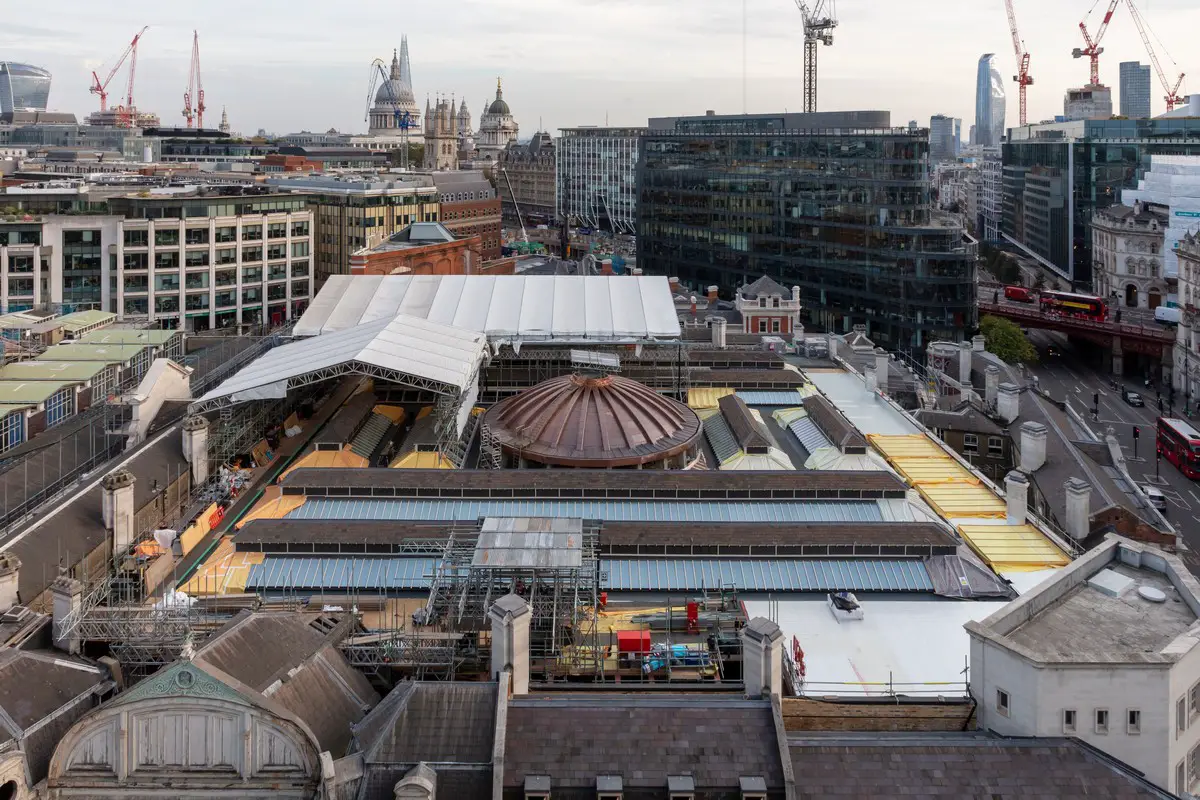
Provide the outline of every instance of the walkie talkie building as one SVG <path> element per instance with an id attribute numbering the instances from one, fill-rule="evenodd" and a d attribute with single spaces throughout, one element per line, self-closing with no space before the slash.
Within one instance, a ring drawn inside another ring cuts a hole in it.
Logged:
<path id="1" fill-rule="evenodd" d="M 0 61 L 0 113 L 10 114 L 16 111 L 46 111 L 51 83 L 51 73 L 44 69 L 31 65 L 13 62 Z"/>

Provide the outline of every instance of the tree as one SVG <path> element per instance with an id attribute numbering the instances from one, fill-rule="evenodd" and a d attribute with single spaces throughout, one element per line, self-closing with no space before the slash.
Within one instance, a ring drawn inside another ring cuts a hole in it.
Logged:
<path id="1" fill-rule="evenodd" d="M 1037 352 L 1016 323 L 1004 318 L 987 315 L 981 320 L 980 329 L 986 341 L 986 349 L 1009 364 L 1025 363 L 1029 364 L 1037 361 Z"/>

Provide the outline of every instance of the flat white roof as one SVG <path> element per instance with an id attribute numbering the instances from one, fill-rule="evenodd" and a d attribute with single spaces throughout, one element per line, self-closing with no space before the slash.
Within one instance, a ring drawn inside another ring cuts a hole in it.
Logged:
<path id="1" fill-rule="evenodd" d="M 625 342 L 680 338 L 681 332 L 666 276 L 411 276 L 360 276 L 338 275 L 331 276 L 293 329 L 296 337 L 318 336 L 401 314 L 465 330 L 484 332 L 492 341 Z"/>
<path id="2" fill-rule="evenodd" d="M 980 620 L 1008 604 L 1004 601 L 967 601 L 936 598 L 906 598 L 861 594 L 857 596 L 864 613 L 864 619 L 838 622 L 828 607 L 825 596 L 775 601 L 778 609 L 777 622 L 785 636 L 784 644 L 790 651 L 794 635 L 805 653 L 806 677 L 804 695 L 886 696 L 890 680 L 896 693 L 923 696 L 964 694 L 967 677 L 964 673 L 971 643 L 963 626 L 970 620 Z M 749 617 L 770 616 L 770 604 L 767 600 L 744 600 Z"/>
<path id="3" fill-rule="evenodd" d="M 865 379 L 856 373 L 844 371 L 837 372 L 812 370 L 805 370 L 804 374 L 842 413 L 862 434 L 901 435 L 924 433 L 924 429 L 909 419 L 889 403 L 873 393 L 867 391 Z"/>
<path id="4" fill-rule="evenodd" d="M 316 338 L 292 342 L 269 351 L 198 400 L 203 403 L 224 399 L 234 402 L 281 397 L 285 395 L 291 381 L 337 367 L 377 368 L 466 390 L 477 381 L 479 364 L 486 358 L 486 339 L 481 334 L 406 316 L 397 316 L 367 323 Z"/>

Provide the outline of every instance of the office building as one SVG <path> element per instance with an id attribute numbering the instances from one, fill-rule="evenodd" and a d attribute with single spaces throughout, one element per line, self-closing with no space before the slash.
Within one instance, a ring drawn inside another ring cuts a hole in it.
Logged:
<path id="1" fill-rule="evenodd" d="M 47 108 L 52 76 L 47 70 L 32 65 L 13 62 L 0 61 L 0 115 L 10 115 L 16 112 L 46 112 Z"/>
<path id="2" fill-rule="evenodd" d="M 1123 62 L 1119 64 L 1120 72 L 1120 115 L 1130 119 L 1145 119 L 1151 117 L 1151 70 L 1149 65 L 1143 65 L 1138 62 Z"/>
<path id="3" fill-rule="evenodd" d="M 558 144 L 556 213 L 559 218 L 568 220 L 572 226 L 599 228 L 618 233 L 632 233 L 636 230 L 638 139 L 647 129 L 641 128 L 585 128 L 562 129 Z"/>
<path id="4" fill-rule="evenodd" d="M 1140 202 L 1147 206 L 1161 207 L 1166 214 L 1165 231 L 1163 235 L 1164 273 L 1170 279 L 1178 276 L 1177 251 L 1181 240 L 1189 233 L 1200 231 L 1200 155 L 1181 156 L 1151 155 L 1150 167 L 1135 189 L 1124 189 L 1121 194 L 1121 202 L 1128 207 Z"/>
<path id="5" fill-rule="evenodd" d="M 496 171 L 496 181 L 500 194 L 505 219 L 517 223 L 519 215 L 526 224 L 546 224 L 555 219 L 556 151 L 554 140 L 547 132 L 538 132 L 528 144 L 511 143 L 500 155 Z"/>
<path id="6" fill-rule="evenodd" d="M 642 139 L 638 175 L 638 263 L 646 272 L 676 276 L 694 288 L 715 285 L 732 298 L 738 288 L 766 274 L 784 286 L 798 286 L 804 324 L 816 329 L 847 333 L 857 324 L 865 324 L 869 337 L 886 348 L 913 352 L 920 358 L 926 342 L 936 338 L 957 339 L 974 324 L 975 247 L 955 218 L 932 210 L 927 131 L 889 128 L 887 112 L 822 113 L 679 118 L 670 129 L 655 119 Z"/>
<path id="7" fill-rule="evenodd" d="M 984 54 L 978 62 L 976 89 L 975 145 L 998 147 L 1004 139 L 1005 133 L 1006 94 L 1004 80 L 999 70 L 995 54 Z"/>
<path id="8" fill-rule="evenodd" d="M 961 120 L 940 114 L 930 117 L 930 162 L 952 161 L 958 157 L 961 135 Z"/>
<path id="9" fill-rule="evenodd" d="M 472 170 L 433 172 L 430 176 L 438 192 L 439 220 L 458 240 L 479 237 L 479 257 L 483 262 L 499 258 L 501 254 L 501 201 L 497 191 L 480 171 Z"/>
<path id="10" fill-rule="evenodd" d="M 366 177 L 279 177 L 268 178 L 267 183 L 283 190 L 301 192 L 309 198 L 313 213 L 315 264 L 315 276 L 319 287 L 330 275 L 350 273 L 350 254 L 362 248 L 376 245 L 414 222 L 435 222 L 439 221 L 438 190 L 427 175 L 382 180 Z"/>
<path id="11" fill-rule="evenodd" d="M 1003 145 L 1003 217 L 1001 237 L 1079 289 L 1090 289 L 1093 260 L 1091 226 L 1094 213 L 1121 201 L 1122 191 L 1136 189 L 1153 156 L 1200 156 L 1200 119 L 1176 118 L 1141 120 L 1097 120 L 1031 125 L 1013 129 L 1012 139 Z M 1026 213 L 1026 176 L 1035 168 L 1041 168 L 1036 182 L 1039 196 L 1047 201 Z M 1057 199 L 1044 193 L 1061 191 L 1063 206 L 1057 206 Z M 1025 229 L 1032 220 L 1046 236 Z M 1054 180 L 1062 183 L 1058 188 L 1046 185 Z"/>
<path id="12" fill-rule="evenodd" d="M 1091 85 L 1078 88 L 1068 89 L 1064 98 L 1064 121 L 1095 120 L 1104 120 L 1112 118 L 1112 100 L 1111 91 L 1108 87 L 1100 85 Z"/>
<path id="13" fill-rule="evenodd" d="M 978 206 L 977 231 L 984 242 L 999 242 L 1001 225 L 1003 215 L 1003 172 L 1001 148 L 984 148 L 979 161 L 979 168 L 982 177 Z"/>

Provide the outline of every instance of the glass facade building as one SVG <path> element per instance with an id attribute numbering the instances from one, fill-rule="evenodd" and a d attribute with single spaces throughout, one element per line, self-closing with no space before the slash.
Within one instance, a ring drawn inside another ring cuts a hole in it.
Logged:
<path id="1" fill-rule="evenodd" d="M 1121 202 L 1121 190 L 1135 189 L 1149 167 L 1151 155 L 1200 155 L 1200 118 L 1095 120 L 1027 126 L 1013 129 L 1012 139 L 1003 145 L 1003 204 L 1002 237 L 1037 257 L 1082 290 L 1091 289 L 1092 253 L 1091 222 L 1094 212 Z"/>
<path id="2" fill-rule="evenodd" d="M 975 322 L 975 247 L 955 221 L 935 217 L 931 207 L 928 131 L 834 127 L 803 130 L 757 125 L 748 130 L 721 124 L 731 117 L 677 123 L 673 131 L 649 132 L 641 138 L 638 168 L 638 265 L 648 273 L 673 275 L 696 288 L 718 285 L 728 297 L 738 287 L 766 274 L 786 286 L 799 286 L 805 323 L 810 329 L 849 332 L 854 324 L 865 323 L 873 340 L 887 348 L 920 354 L 931 339 L 959 339 Z"/>
<path id="3" fill-rule="evenodd" d="M 974 144 L 987 147 L 999 146 L 1005 137 L 1006 99 L 1003 79 L 996 64 L 996 56 L 992 54 L 984 54 L 979 60 L 977 73 L 975 129 L 976 133 Z"/>
<path id="4" fill-rule="evenodd" d="M 1119 64 L 1120 115 L 1132 119 L 1145 119 L 1151 117 L 1151 71 L 1149 65 L 1143 65 L 1138 62 L 1123 62 Z"/>
<path id="5" fill-rule="evenodd" d="M 0 61 L 0 113 L 7 114 L 20 111 L 43 112 L 47 110 L 52 75 L 44 69 L 31 65 L 12 62 Z"/>

